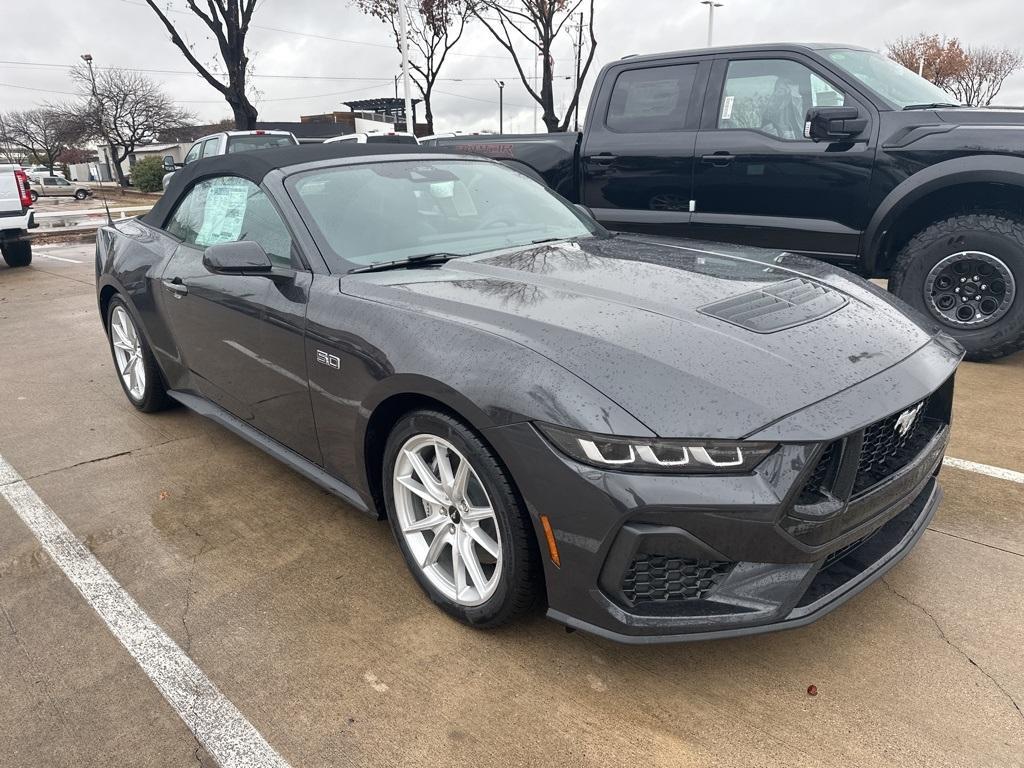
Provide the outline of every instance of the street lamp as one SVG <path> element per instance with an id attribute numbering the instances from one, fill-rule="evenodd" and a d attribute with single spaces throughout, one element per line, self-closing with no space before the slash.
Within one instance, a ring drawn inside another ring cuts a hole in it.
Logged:
<path id="1" fill-rule="evenodd" d="M 503 90 L 505 86 L 504 81 L 495 80 L 495 82 L 499 88 L 499 133 L 503 133 Z"/>
<path id="2" fill-rule="evenodd" d="M 701 4 L 708 6 L 709 14 L 707 44 L 708 47 L 712 47 L 713 41 L 714 9 L 723 6 L 723 3 L 712 0 L 701 0 Z"/>

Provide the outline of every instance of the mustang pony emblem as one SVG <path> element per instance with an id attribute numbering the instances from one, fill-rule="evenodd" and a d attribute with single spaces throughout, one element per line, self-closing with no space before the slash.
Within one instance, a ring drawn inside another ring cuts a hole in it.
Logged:
<path id="1" fill-rule="evenodd" d="M 919 413 L 923 407 L 924 403 L 919 403 L 917 406 L 907 409 L 899 415 L 894 426 L 894 430 L 902 437 L 906 438 L 914 424 Z"/>

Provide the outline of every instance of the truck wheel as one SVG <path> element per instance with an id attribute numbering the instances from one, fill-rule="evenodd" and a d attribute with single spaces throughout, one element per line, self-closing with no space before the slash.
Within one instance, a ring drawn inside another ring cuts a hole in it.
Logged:
<path id="1" fill-rule="evenodd" d="M 37 201 L 39 197 L 39 194 L 34 190 L 30 190 L 30 198 L 33 203 Z"/>
<path id="2" fill-rule="evenodd" d="M 934 223 L 913 237 L 899 254 L 892 267 L 889 290 L 926 315 L 938 321 L 946 332 L 955 337 L 967 350 L 967 359 L 975 361 L 993 360 L 1024 348 L 1024 273 L 1024 220 L 1000 214 L 963 214 Z"/>
<path id="3" fill-rule="evenodd" d="M 21 267 L 28 266 L 32 260 L 32 249 L 30 240 L 21 240 L 5 243 L 1 248 L 3 257 L 8 266 L 13 267 Z"/>
<path id="4" fill-rule="evenodd" d="M 80 201 L 85 199 L 88 193 L 84 190 L 77 190 L 74 195 L 75 199 Z"/>

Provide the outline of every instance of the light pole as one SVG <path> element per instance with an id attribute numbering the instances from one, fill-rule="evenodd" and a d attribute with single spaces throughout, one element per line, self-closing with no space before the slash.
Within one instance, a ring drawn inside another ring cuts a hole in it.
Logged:
<path id="1" fill-rule="evenodd" d="M 503 90 L 505 86 L 504 81 L 495 80 L 495 82 L 499 88 L 499 133 L 503 133 Z"/>
<path id="2" fill-rule="evenodd" d="M 95 76 L 93 66 L 93 59 L 92 55 L 88 53 L 84 53 L 80 57 L 86 64 L 88 68 L 90 81 L 90 91 L 92 107 L 97 113 L 97 120 L 100 124 L 102 129 L 102 115 L 99 114 L 100 107 L 97 93 Z M 104 145 L 103 149 L 104 163 L 107 167 L 108 174 L 112 173 L 110 156 L 108 154 L 108 147 Z M 102 177 L 98 167 L 97 168 L 97 175 Z"/>
<path id="3" fill-rule="evenodd" d="M 701 4 L 708 6 L 709 13 L 707 43 L 707 47 L 711 47 L 713 43 L 714 9 L 723 6 L 723 3 L 712 0 L 701 0 Z"/>
<path id="4" fill-rule="evenodd" d="M 409 52 L 408 29 L 406 14 L 407 10 L 404 2 L 399 2 L 397 10 L 399 15 L 400 29 L 402 40 L 402 74 L 404 86 L 404 92 L 406 127 L 408 133 L 415 135 L 413 122 L 411 92 L 409 69 Z"/>

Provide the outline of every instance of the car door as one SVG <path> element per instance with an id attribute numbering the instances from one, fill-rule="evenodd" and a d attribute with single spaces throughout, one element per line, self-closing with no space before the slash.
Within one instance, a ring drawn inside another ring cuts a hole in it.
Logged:
<path id="1" fill-rule="evenodd" d="M 694 167 L 694 234 L 712 239 L 788 249 L 838 259 L 855 256 L 868 217 L 867 199 L 876 145 L 877 117 L 868 105 L 838 85 L 812 61 L 794 54 L 743 54 L 717 59 L 712 73 L 696 145 L 697 162 Z M 854 106 L 869 122 L 868 129 L 853 142 L 815 142 L 803 137 L 807 110 L 816 106 Z"/>
<path id="2" fill-rule="evenodd" d="M 690 204 L 695 145 L 700 114 L 700 99 L 710 66 L 692 59 L 652 63 L 627 64 L 607 75 L 602 85 L 596 113 L 590 119 L 581 153 L 583 169 L 581 201 L 593 210 L 597 218 L 612 229 L 683 234 L 690 219 Z"/>
<path id="3" fill-rule="evenodd" d="M 40 178 L 40 194 L 48 196 L 54 196 L 60 194 L 56 184 L 56 180 L 54 177 L 44 176 Z"/>
<path id="4" fill-rule="evenodd" d="M 75 189 L 73 185 L 65 179 L 57 177 L 53 179 L 54 183 L 54 194 L 65 196 L 70 196 L 74 195 Z"/>
<path id="5" fill-rule="evenodd" d="M 194 386 L 203 396 L 316 464 L 321 461 L 310 401 L 303 339 L 311 276 L 285 222 L 267 194 L 251 181 L 233 176 L 219 176 L 196 183 L 168 219 L 164 230 L 180 242 L 161 277 L 160 305 L 183 361 L 192 375 Z M 249 239 L 262 245 L 275 267 L 272 275 L 216 274 L 203 265 L 205 248 L 219 243 Z"/>

